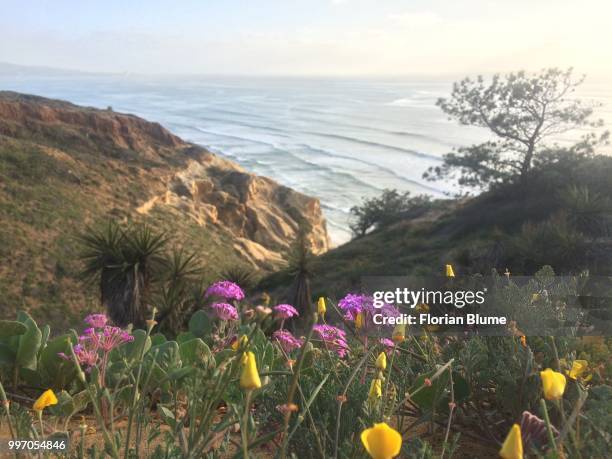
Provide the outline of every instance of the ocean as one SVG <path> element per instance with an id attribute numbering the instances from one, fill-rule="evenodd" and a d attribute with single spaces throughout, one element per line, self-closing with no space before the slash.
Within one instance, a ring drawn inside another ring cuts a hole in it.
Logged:
<path id="1" fill-rule="evenodd" d="M 177 135 L 237 162 L 248 170 L 274 179 L 280 183 L 320 199 L 333 245 L 338 245 L 350 239 L 350 209 L 364 198 L 378 195 L 386 188 L 441 197 L 456 190 L 451 183 L 425 181 L 421 176 L 428 167 L 440 164 L 442 155 L 457 147 L 483 141 L 489 138 L 484 129 L 462 126 L 449 120 L 435 104 L 436 98 L 449 96 L 453 80 L 397 79 L 250 78 L 242 77 L 183 77 L 151 78 L 132 76 L 104 76 L 30 75 L 20 74 L 0 75 L 0 90 L 11 90 L 67 100 L 73 103 L 134 114 L 160 123 Z M 584 84 L 579 93 L 580 97 L 604 103 L 597 113 L 606 123 L 608 129 L 612 128 L 612 84 Z M 573 132 L 557 140 L 565 142 L 575 139 L 582 133 Z"/>

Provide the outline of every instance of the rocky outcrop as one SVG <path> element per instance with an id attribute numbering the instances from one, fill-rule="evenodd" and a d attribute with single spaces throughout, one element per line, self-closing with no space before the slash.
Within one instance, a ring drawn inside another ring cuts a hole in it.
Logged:
<path id="1" fill-rule="evenodd" d="M 247 172 L 238 165 L 197 146 L 183 141 L 157 123 L 152 123 L 135 116 L 117 113 L 113 111 L 81 107 L 65 102 L 7 92 L 0 92 L 0 137 L 31 141 L 65 165 L 68 174 L 98 168 L 99 173 L 91 182 L 96 184 L 95 191 L 88 192 L 91 199 L 108 199 L 110 206 L 122 206 L 120 188 L 127 190 L 134 214 L 147 215 L 157 208 L 166 208 L 178 211 L 180 215 L 195 222 L 204 229 L 213 229 L 231 240 L 231 248 L 252 265 L 266 269 L 278 267 L 282 262 L 283 254 L 302 226 L 307 229 L 312 251 L 318 255 L 328 250 L 329 242 L 326 226 L 318 200 L 281 185 L 270 179 Z M 108 183 L 108 170 L 113 170 L 114 178 Z M 79 179 L 79 185 L 83 187 L 89 181 Z"/>
<path id="2" fill-rule="evenodd" d="M 278 258 L 294 238 L 301 225 L 309 230 L 312 251 L 316 254 L 320 254 L 328 250 L 329 244 L 325 221 L 323 217 L 318 199 L 301 194 L 270 179 L 249 173 L 234 163 L 207 152 L 197 160 L 191 161 L 187 167 L 173 176 L 163 200 L 157 200 L 155 205 L 165 204 L 180 208 L 203 224 L 221 225 L 239 239 L 249 257 L 255 260 L 266 258 L 265 252 L 272 258 Z"/>

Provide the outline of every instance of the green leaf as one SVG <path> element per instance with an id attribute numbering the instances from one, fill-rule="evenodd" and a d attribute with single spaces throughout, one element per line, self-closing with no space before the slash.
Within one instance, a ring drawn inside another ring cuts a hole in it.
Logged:
<path id="1" fill-rule="evenodd" d="M 425 387 L 411 397 L 418 406 L 425 411 L 429 411 L 438 406 L 445 407 L 450 400 L 450 383 L 448 370 L 438 376 L 432 383 L 431 387 Z M 456 402 L 460 402 L 468 397 L 470 392 L 468 383 L 463 376 L 456 372 L 453 372 L 453 383 L 454 397 Z M 423 384 L 426 378 L 431 378 L 436 371 L 417 377 L 413 386 L 418 387 Z"/>
<path id="2" fill-rule="evenodd" d="M 151 380 L 158 383 L 165 380 L 167 375 L 172 371 L 181 367 L 181 363 L 179 346 L 176 341 L 168 341 L 157 346 L 153 346 L 146 355 L 144 360 L 143 367 L 144 375 L 152 371 Z M 163 390 L 170 390 L 169 383 L 159 383 Z M 151 368 L 154 362 L 156 364 Z"/>
<path id="3" fill-rule="evenodd" d="M 22 335 L 27 331 L 27 327 L 23 323 L 16 321 L 0 320 L 0 340 L 5 340 L 11 336 Z"/>
<path id="4" fill-rule="evenodd" d="M 199 310 L 193 314 L 189 321 L 188 327 L 190 332 L 196 337 L 203 339 L 210 335 L 212 331 L 212 323 L 209 317 L 203 310 Z"/>
<path id="5" fill-rule="evenodd" d="M 164 343 L 168 340 L 166 338 L 163 334 L 159 333 L 157 333 L 151 336 L 151 342 L 152 346 L 156 346 Z"/>
<path id="6" fill-rule="evenodd" d="M 36 371 L 37 365 L 37 356 L 42 340 L 42 333 L 36 324 L 26 312 L 25 317 L 22 315 L 24 325 L 27 327 L 27 331 L 19 337 L 19 341 L 16 359 L 17 364 L 21 367 Z"/>
<path id="7" fill-rule="evenodd" d="M 16 357 L 16 353 L 7 345 L 3 343 L 0 343 L 0 366 L 10 366 L 14 365 Z"/>
<path id="8" fill-rule="evenodd" d="M 173 428 L 175 428 L 176 424 L 176 420 L 174 415 L 173 412 L 169 409 L 161 405 L 159 405 L 160 412 L 161 416 L 166 424 L 167 424 Z"/>
<path id="9" fill-rule="evenodd" d="M 69 393 L 64 390 L 56 394 L 59 403 L 49 408 L 52 415 L 64 417 L 70 416 L 73 413 L 75 408 L 73 398 Z"/>
<path id="10" fill-rule="evenodd" d="M 189 375 L 194 371 L 195 371 L 195 368 L 191 367 L 182 367 L 184 368 L 179 368 L 171 371 L 168 375 L 167 379 L 171 381 L 179 381 Z"/>
<path id="11" fill-rule="evenodd" d="M 73 381 L 76 376 L 76 370 L 74 362 L 63 359 L 57 354 L 61 353 L 70 356 L 70 345 L 72 341 L 72 334 L 66 334 L 57 337 L 48 342 L 47 346 L 41 351 L 40 360 L 40 370 L 42 375 L 46 376 L 46 384 L 57 390 L 65 388 Z"/>
<path id="12" fill-rule="evenodd" d="M 199 337 L 185 342 L 180 343 L 180 354 L 183 365 L 190 365 L 207 368 L 212 365 L 214 367 L 215 361 L 209 348 Z"/>
<path id="13" fill-rule="evenodd" d="M 148 337 L 146 331 L 141 329 L 137 329 L 132 332 L 132 336 L 134 337 L 134 340 L 130 342 L 125 344 L 117 349 L 124 353 L 128 362 L 133 361 L 140 358 L 141 354 L 143 355 L 151 348 L 152 344 L 150 337 Z M 144 352 L 142 351 L 144 346 Z"/>
<path id="14" fill-rule="evenodd" d="M 43 327 L 42 332 L 41 349 L 45 349 L 44 348 L 46 345 L 50 335 L 50 327 L 48 324 Z"/>
<path id="15" fill-rule="evenodd" d="M 183 343 L 194 339 L 198 337 L 192 333 L 188 331 L 189 332 L 182 332 L 177 335 L 176 340 L 179 344 Z"/>

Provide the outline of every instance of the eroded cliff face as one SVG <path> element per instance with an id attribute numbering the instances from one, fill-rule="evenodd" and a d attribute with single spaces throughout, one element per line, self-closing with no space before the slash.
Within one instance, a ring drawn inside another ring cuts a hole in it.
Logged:
<path id="1" fill-rule="evenodd" d="M 230 232 L 234 237 L 234 248 L 239 251 L 255 266 L 266 266 L 282 263 L 282 255 L 296 235 L 301 226 L 308 227 L 312 253 L 321 254 L 328 250 L 329 242 L 326 226 L 318 199 L 301 194 L 268 178 L 249 173 L 237 165 L 209 152 L 202 152 L 196 160 L 189 161 L 188 165 L 170 178 L 166 192 L 161 196 L 155 197 L 137 209 L 140 213 L 146 213 L 156 206 L 171 206 L 179 209 L 202 225 L 216 225 Z"/>
<path id="2" fill-rule="evenodd" d="M 132 115 L 120 114 L 112 111 L 81 107 L 65 102 L 7 92 L 0 92 L 0 141 L 8 145 L 15 141 L 36 147 L 40 154 L 50 155 L 83 195 L 83 200 L 93 199 L 110 213 L 126 216 L 131 212 L 145 216 L 160 209 L 171 209 L 175 218 L 185 218 L 197 223 L 203 230 L 213 230 L 220 234 L 219 240 L 231 241 L 231 249 L 252 266 L 272 270 L 283 263 L 283 254 L 302 225 L 308 228 L 312 251 L 319 255 L 329 249 L 327 229 L 318 200 L 281 185 L 270 179 L 247 172 L 236 164 L 195 145 L 185 142 L 159 125 Z"/>

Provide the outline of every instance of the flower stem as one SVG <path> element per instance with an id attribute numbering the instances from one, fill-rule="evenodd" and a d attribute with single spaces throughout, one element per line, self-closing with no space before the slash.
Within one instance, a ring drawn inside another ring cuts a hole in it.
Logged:
<path id="1" fill-rule="evenodd" d="M 252 390 L 246 390 L 245 405 L 241 430 L 242 443 L 243 459 L 249 459 L 248 446 L 248 426 L 251 400 Z"/>
<path id="2" fill-rule="evenodd" d="M 291 383 L 287 397 L 287 406 L 290 406 L 293 402 L 297 388 L 302 365 L 305 357 L 308 344 L 311 340 L 314 331 L 314 327 L 317 323 L 318 319 L 318 315 L 315 311 L 313 315 L 313 321 L 310 327 L 308 334 L 301 347 L 299 356 L 295 366 L 295 368 Z M 286 453 L 289 424 L 291 416 L 291 411 L 288 409 L 284 416 L 284 422 L 281 447 L 279 455 L 281 459 L 286 459 Z"/>
<path id="3" fill-rule="evenodd" d="M 1 380 L 0 382 L 0 399 L 2 402 L 6 412 L 7 416 L 7 421 L 11 437 L 14 441 L 15 437 L 15 436 L 11 419 L 10 410 L 10 403 L 8 399 L 7 398 L 6 393 L 3 386 Z"/>
<path id="4" fill-rule="evenodd" d="M 541 398 L 540 403 L 544 419 L 546 423 L 548 436 L 550 444 L 551 444 L 555 451 L 557 451 L 557 448 L 552 429 L 545 400 Z"/>

